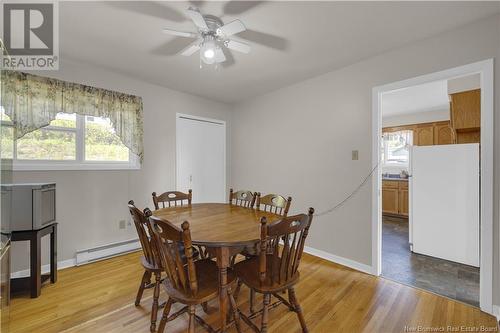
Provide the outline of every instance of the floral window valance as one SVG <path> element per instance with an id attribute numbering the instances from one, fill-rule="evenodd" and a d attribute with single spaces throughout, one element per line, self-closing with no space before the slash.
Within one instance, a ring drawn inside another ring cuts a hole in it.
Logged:
<path id="1" fill-rule="evenodd" d="M 117 92 L 35 75 L 14 71 L 2 71 L 2 105 L 6 113 L 12 121 L 17 140 L 26 134 L 49 125 L 59 112 L 74 113 L 82 115 L 109 118 L 117 135 L 123 143 L 127 147 L 143 161 L 143 111 L 142 98 Z"/>

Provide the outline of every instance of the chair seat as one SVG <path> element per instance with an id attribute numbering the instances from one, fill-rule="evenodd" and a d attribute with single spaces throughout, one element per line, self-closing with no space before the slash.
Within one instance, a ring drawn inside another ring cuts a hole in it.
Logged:
<path id="1" fill-rule="evenodd" d="M 299 278 L 299 274 L 298 272 L 286 281 L 285 280 L 284 276 L 281 283 L 279 280 L 280 258 L 272 255 L 267 255 L 266 262 L 267 269 L 266 270 L 266 276 L 263 282 L 260 281 L 259 266 L 259 257 L 255 256 L 235 264 L 234 269 L 237 276 L 242 282 L 250 288 L 262 293 L 276 292 L 290 287 L 297 283 Z M 274 278 L 272 282 L 271 278 L 271 270 L 272 268 Z"/>
<path id="2" fill-rule="evenodd" d="M 174 287 L 169 279 L 165 279 L 163 282 L 164 286 L 169 297 L 173 298 L 175 300 L 185 304 L 199 304 L 218 297 L 219 291 L 219 271 L 215 262 L 209 259 L 204 259 L 193 262 L 196 268 L 197 275 L 198 291 L 196 295 L 191 295 L 190 292 L 186 292 L 179 290 Z M 234 272 L 230 269 L 228 269 L 227 278 L 228 285 L 234 283 L 236 279 Z M 187 268 L 185 269 L 185 274 L 188 275 Z"/>
<path id="3" fill-rule="evenodd" d="M 144 256 L 141 256 L 140 260 L 142 265 L 144 268 L 144 269 L 148 270 L 152 272 L 161 272 L 162 270 L 158 265 L 154 265 L 150 264 Z"/>

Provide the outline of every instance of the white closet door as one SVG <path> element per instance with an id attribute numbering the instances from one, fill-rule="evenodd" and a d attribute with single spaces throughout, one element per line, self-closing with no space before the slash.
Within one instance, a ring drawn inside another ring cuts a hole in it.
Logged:
<path id="1" fill-rule="evenodd" d="M 177 190 L 185 192 L 191 188 L 193 191 L 193 202 L 197 203 L 210 202 L 226 202 L 226 168 L 225 147 L 226 143 L 225 134 L 226 129 L 224 121 L 206 120 L 195 118 L 189 116 L 179 115 L 177 119 L 176 130 L 177 128 L 177 141 L 176 145 L 177 149 Z"/>

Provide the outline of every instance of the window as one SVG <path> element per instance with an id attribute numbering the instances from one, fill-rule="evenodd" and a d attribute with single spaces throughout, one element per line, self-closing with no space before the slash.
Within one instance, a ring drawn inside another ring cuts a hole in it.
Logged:
<path id="1" fill-rule="evenodd" d="M 58 113 L 56 119 L 47 126 L 27 134 L 14 143 L 12 123 L 2 109 L 1 118 L 2 125 L 1 134 L 1 158 L 13 158 L 14 169 L 22 170 L 95 169 L 127 169 L 139 167 L 138 158 L 121 142 L 120 138 L 116 135 L 110 120 L 106 118 L 76 115 L 77 114 Z"/>
<path id="2" fill-rule="evenodd" d="M 386 165 L 404 166 L 408 166 L 409 160 L 409 147 L 412 143 L 413 131 L 398 131 L 396 132 L 392 132 L 384 133 L 382 143 L 382 150 L 381 155 L 383 164 Z"/>

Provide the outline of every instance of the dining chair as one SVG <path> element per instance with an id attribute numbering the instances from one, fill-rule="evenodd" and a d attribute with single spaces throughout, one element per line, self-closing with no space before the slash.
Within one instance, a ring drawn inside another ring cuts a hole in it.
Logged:
<path id="1" fill-rule="evenodd" d="M 151 211 L 145 211 L 146 215 L 150 221 L 158 254 L 167 276 L 163 281 L 163 285 L 168 297 L 158 329 L 159 333 L 163 332 L 167 323 L 187 311 L 189 315 L 188 333 L 195 333 L 195 320 L 209 332 L 216 331 L 200 317 L 195 314 L 195 305 L 202 305 L 219 297 L 219 271 L 216 263 L 209 259 L 194 261 L 190 229 L 188 221 L 183 222 L 180 228 L 166 220 L 152 216 Z M 237 279 L 231 269 L 228 273 L 228 287 L 227 291 L 237 331 L 240 332 L 239 312 L 231 289 Z M 184 246 L 183 251 L 186 258 L 185 265 L 180 259 L 181 255 L 179 247 L 171 245 L 182 241 Z M 172 305 L 177 302 L 186 305 L 175 313 L 170 315 Z"/>
<path id="2" fill-rule="evenodd" d="M 251 191 L 243 190 L 239 190 L 241 191 L 234 192 L 232 188 L 230 190 L 229 203 L 230 205 L 234 205 L 248 208 L 252 208 L 254 207 L 257 194 L 256 192 L 252 193 Z"/>
<path id="3" fill-rule="evenodd" d="M 141 211 L 134 205 L 134 201 L 130 200 L 128 203 L 128 207 L 133 219 L 141 245 L 143 253 L 143 255 L 140 260 L 143 267 L 144 271 L 135 302 L 135 306 L 139 306 L 144 290 L 154 287 L 150 326 L 150 331 L 154 332 L 156 328 L 157 315 L 158 309 L 158 303 L 160 288 L 161 274 L 163 270 L 159 258 L 154 254 L 158 252 L 153 249 L 155 245 L 152 241 L 151 237 L 152 233 L 148 219 L 142 211 Z M 152 284 L 151 281 L 153 275 L 155 280 Z"/>
<path id="4" fill-rule="evenodd" d="M 299 267 L 306 239 L 312 220 L 314 212 L 314 208 L 309 208 L 308 215 L 303 214 L 286 217 L 268 225 L 265 216 L 261 220 L 260 255 L 235 264 L 234 269 L 239 281 L 235 296 L 237 296 L 241 282 L 256 292 L 263 294 L 263 309 L 256 312 L 251 311 L 249 317 L 241 312 L 241 317 L 254 331 L 263 333 L 267 332 L 268 325 L 269 309 L 284 303 L 289 309 L 297 314 L 303 333 L 308 331 L 300 305 L 297 300 L 294 287 L 299 282 Z M 260 330 L 251 320 L 262 313 L 261 326 Z M 288 290 L 288 300 L 279 294 Z M 271 305 L 271 296 L 279 300 Z"/>
<path id="5" fill-rule="evenodd" d="M 186 200 L 188 207 L 192 202 L 192 191 L 193 190 L 189 189 L 187 194 L 182 192 L 176 191 L 168 191 L 161 194 L 157 196 L 156 192 L 152 192 L 153 202 L 156 210 L 160 209 L 160 203 L 163 208 L 175 206 L 183 206 Z"/>
<path id="6" fill-rule="evenodd" d="M 261 197 L 261 193 L 257 191 L 256 200 L 256 209 L 265 211 L 269 212 L 286 217 L 290 208 L 292 198 L 289 196 L 286 200 L 283 196 L 275 194 L 268 194 Z"/>

